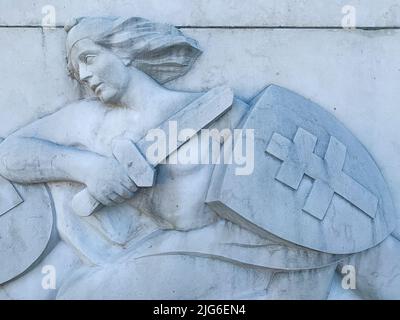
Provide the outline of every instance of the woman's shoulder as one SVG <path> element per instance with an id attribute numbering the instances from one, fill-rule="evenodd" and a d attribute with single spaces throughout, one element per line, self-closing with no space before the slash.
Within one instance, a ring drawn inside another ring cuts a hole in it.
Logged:
<path id="1" fill-rule="evenodd" d="M 87 99 L 83 99 L 72 102 L 68 104 L 61 108 L 58 112 L 78 112 L 99 111 L 105 111 L 107 108 L 101 101 L 95 98 L 85 98 Z"/>
<path id="2" fill-rule="evenodd" d="M 61 125 L 66 124 L 70 124 L 82 121 L 89 122 L 87 121 L 103 118 L 108 108 L 100 101 L 96 99 L 83 99 L 69 103 L 46 117 L 50 121 L 54 122 L 55 119 Z"/>

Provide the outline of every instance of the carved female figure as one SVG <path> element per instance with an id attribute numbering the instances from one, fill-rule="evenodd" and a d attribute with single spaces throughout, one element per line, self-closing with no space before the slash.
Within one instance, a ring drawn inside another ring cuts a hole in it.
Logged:
<path id="1" fill-rule="evenodd" d="M 76 79 L 93 93 L 94 97 L 78 101 L 17 131 L 0 144 L 0 175 L 18 184 L 50 183 L 57 214 L 57 228 L 63 243 L 67 243 L 81 260 L 75 270 L 67 270 L 58 292 L 58 298 L 131 298 L 135 299 L 214 298 L 310 298 L 323 299 L 328 296 L 335 270 L 349 255 L 316 251 L 274 236 L 262 236 L 239 222 L 223 218 L 205 203 L 208 189 L 214 168 L 214 164 L 163 164 L 158 166 L 155 185 L 150 188 L 138 188 L 126 169 L 113 155 L 113 140 L 120 137 L 136 142 L 186 106 L 202 97 L 203 93 L 174 91 L 164 88 L 162 84 L 185 74 L 201 52 L 196 42 L 188 38 L 172 26 L 154 23 L 141 18 L 104 18 L 79 18 L 66 28 L 68 68 Z M 217 129 L 237 129 L 249 111 L 250 105 L 235 98 L 229 111 L 213 121 L 208 127 Z M 104 206 L 90 217 L 80 217 L 75 214 L 71 206 L 72 197 L 85 186 L 89 194 Z M 178 149 L 175 153 L 184 153 L 197 142 L 192 139 Z M 369 295 L 385 296 L 375 288 L 365 287 Z M 385 241 L 392 248 L 395 238 Z M 73 258 L 65 258 L 63 264 L 68 265 Z M 399 294 L 387 288 L 388 295 Z M 356 259 L 371 259 L 365 254 Z"/>

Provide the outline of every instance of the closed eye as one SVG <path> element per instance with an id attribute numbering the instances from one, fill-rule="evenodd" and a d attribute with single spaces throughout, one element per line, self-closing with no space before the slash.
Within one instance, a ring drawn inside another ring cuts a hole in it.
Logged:
<path id="1" fill-rule="evenodd" d="M 95 55 L 86 55 L 84 58 L 84 62 L 87 64 L 89 64 L 93 63 L 96 57 Z"/>

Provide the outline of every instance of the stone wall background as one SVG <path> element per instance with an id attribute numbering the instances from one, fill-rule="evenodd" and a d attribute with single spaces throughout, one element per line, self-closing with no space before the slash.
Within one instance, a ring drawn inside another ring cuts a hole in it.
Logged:
<path id="1" fill-rule="evenodd" d="M 0 0 L 0 73 L 2 77 L 0 84 L 0 137 L 5 136 L 27 123 L 45 115 L 80 97 L 79 87 L 66 75 L 64 39 L 65 33 L 62 27 L 69 18 L 87 15 L 112 15 L 139 16 L 176 25 L 189 35 L 198 40 L 204 51 L 192 71 L 182 78 L 168 84 L 169 87 L 191 90 L 205 90 L 219 84 L 229 84 L 240 98 L 249 99 L 267 85 L 273 83 L 286 87 L 322 105 L 346 125 L 365 145 L 376 160 L 390 185 L 396 206 L 400 209 L 400 110 L 400 3 L 395 0 L 331 1 L 309 0 L 249 0 L 245 2 L 238 0 L 82 0 Z M 356 10 L 356 30 L 342 29 L 342 7 L 351 4 Z M 54 6 L 56 17 L 56 27 L 51 29 L 41 27 L 49 5 Z"/>

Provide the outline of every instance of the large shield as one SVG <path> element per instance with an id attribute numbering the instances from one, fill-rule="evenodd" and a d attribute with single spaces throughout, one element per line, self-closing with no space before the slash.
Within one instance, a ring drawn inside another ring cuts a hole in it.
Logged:
<path id="1" fill-rule="evenodd" d="M 55 234 L 55 227 L 54 222 L 55 213 L 51 195 L 46 185 L 42 184 L 23 185 L 19 184 L 12 184 L 8 181 L 0 176 L 0 285 L 22 274 L 37 263 L 43 255 L 51 249 L 52 244 L 51 240 Z"/>
<path id="2" fill-rule="evenodd" d="M 254 129 L 254 172 L 248 175 L 236 175 L 235 165 L 220 165 L 215 168 L 206 202 L 221 216 L 248 228 L 262 236 L 274 235 L 301 246 L 328 253 L 339 254 L 346 254 L 358 252 L 374 246 L 386 238 L 395 228 L 395 212 L 389 190 L 379 169 L 370 155 L 362 145 L 336 118 L 316 104 L 292 92 L 272 84 L 254 99 L 251 110 L 243 125 L 243 129 Z M 243 145 L 236 143 L 235 148 Z"/>

